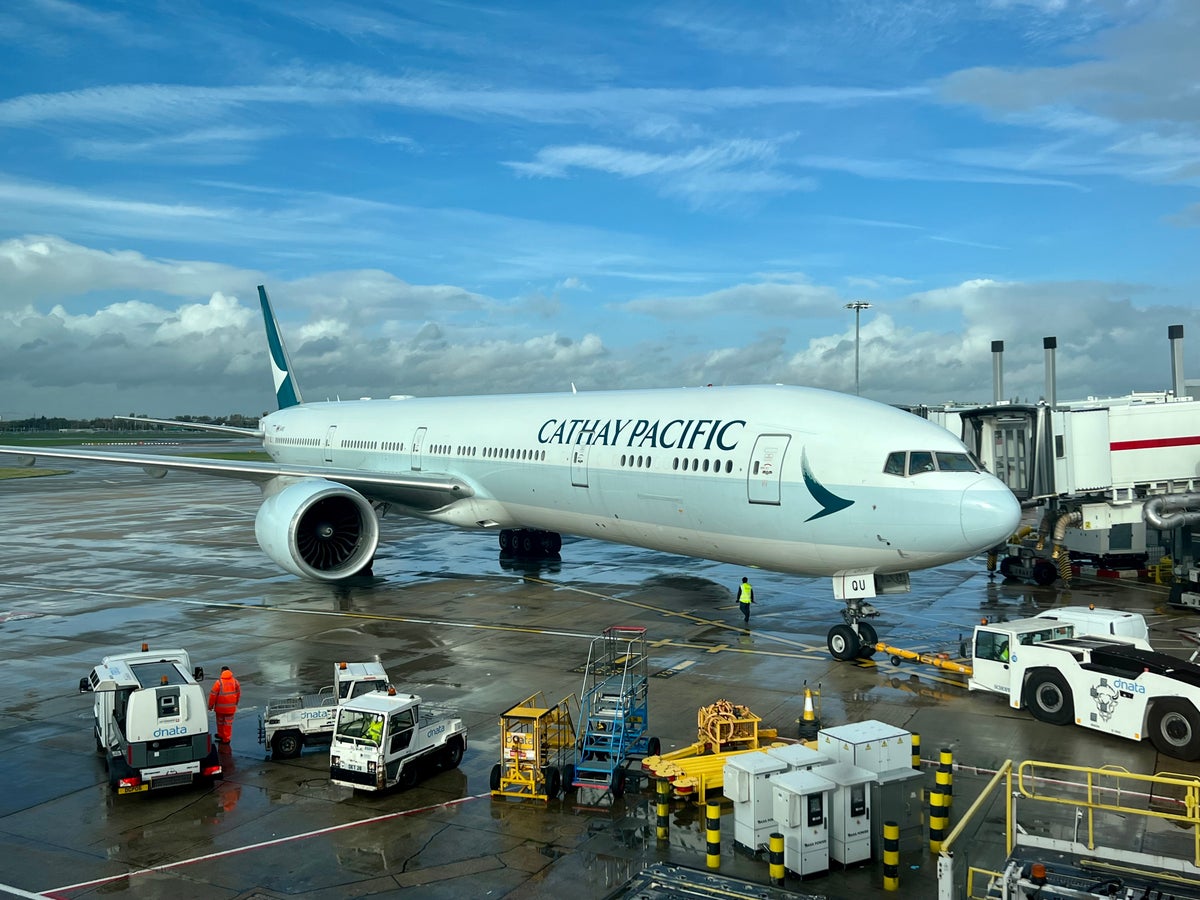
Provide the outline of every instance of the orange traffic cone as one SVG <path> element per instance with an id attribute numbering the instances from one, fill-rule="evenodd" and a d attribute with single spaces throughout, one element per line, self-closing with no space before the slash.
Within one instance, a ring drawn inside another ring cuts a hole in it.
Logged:
<path id="1" fill-rule="evenodd" d="M 813 694 L 805 681 L 804 692 L 804 703 L 802 716 L 799 722 L 799 738 L 806 740 L 815 740 L 821 727 L 821 723 L 814 709 Z"/>

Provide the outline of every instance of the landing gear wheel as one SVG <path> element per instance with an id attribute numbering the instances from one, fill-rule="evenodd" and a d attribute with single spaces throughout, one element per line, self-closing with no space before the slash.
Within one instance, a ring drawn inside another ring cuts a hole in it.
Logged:
<path id="1" fill-rule="evenodd" d="M 1186 761 L 1193 761 L 1200 758 L 1200 714 L 1189 702 L 1176 698 L 1165 698 L 1156 702 L 1151 710 L 1149 727 L 1151 740 L 1157 750 L 1167 756 Z"/>
<path id="2" fill-rule="evenodd" d="M 299 756 L 302 748 L 302 741 L 299 735 L 293 731 L 278 732 L 272 739 L 272 754 L 275 759 L 287 759 Z"/>
<path id="3" fill-rule="evenodd" d="M 858 635 L 849 625 L 841 624 L 830 629 L 827 642 L 829 652 L 834 659 L 841 661 L 856 659 L 862 646 Z"/>
<path id="4" fill-rule="evenodd" d="M 1032 577 L 1036 584 L 1040 586 L 1050 586 L 1059 576 L 1058 571 L 1054 564 L 1047 560 L 1040 559 L 1035 562 L 1033 568 Z"/>
<path id="5" fill-rule="evenodd" d="M 498 791 L 500 788 L 501 777 L 502 771 L 501 764 L 495 764 L 491 770 L 489 778 L 489 786 L 491 791 Z"/>
<path id="6" fill-rule="evenodd" d="M 461 740 L 454 738 L 449 741 L 446 747 L 443 760 L 445 768 L 450 769 L 457 768 L 461 761 L 463 756 L 463 746 Z"/>
<path id="7" fill-rule="evenodd" d="M 545 787 L 545 792 L 548 800 L 553 800 L 558 797 L 560 790 L 560 774 L 558 769 L 552 766 L 547 766 L 542 769 L 542 774 Z"/>
<path id="8" fill-rule="evenodd" d="M 1074 715 L 1072 692 L 1064 677 L 1059 672 L 1052 670 L 1041 670 L 1032 674 L 1026 689 L 1026 702 L 1033 716 L 1039 720 L 1053 725 L 1065 725 L 1073 721 Z"/>
<path id="9" fill-rule="evenodd" d="M 861 644 L 857 657 L 863 659 L 869 659 L 874 656 L 876 649 L 875 645 L 878 643 L 878 636 L 876 631 L 870 623 L 864 622 L 858 623 L 858 634 Z"/>
<path id="10" fill-rule="evenodd" d="M 508 529 L 502 529 L 499 534 L 499 546 L 502 553 L 510 553 L 513 549 L 512 532 Z"/>

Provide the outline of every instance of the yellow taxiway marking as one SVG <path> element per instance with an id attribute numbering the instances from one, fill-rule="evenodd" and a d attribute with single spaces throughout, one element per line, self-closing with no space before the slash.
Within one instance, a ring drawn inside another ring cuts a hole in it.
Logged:
<path id="1" fill-rule="evenodd" d="M 230 601 L 196 600 L 174 597 L 162 597 L 127 592 L 40 586 L 0 582 L 0 586 L 18 588 L 26 592 L 74 594 L 153 602 L 167 602 L 181 605 L 263 612 L 427 625 L 512 633 L 534 634 L 594 640 L 595 634 L 526 626 L 518 626 L 495 623 L 469 622 L 398 615 L 307 609 Z M 802 642 L 759 633 L 760 638 L 796 648 L 777 650 L 737 647 L 726 644 L 711 645 L 687 641 L 667 640 L 657 645 L 709 653 L 724 652 L 803 659 L 823 659 L 823 655 L 813 655 L 813 649 Z M 603 600 L 608 600 L 670 615 L 748 635 L 750 631 L 688 614 L 663 611 L 649 605 L 549 582 L 540 583 L 585 594 Z"/>

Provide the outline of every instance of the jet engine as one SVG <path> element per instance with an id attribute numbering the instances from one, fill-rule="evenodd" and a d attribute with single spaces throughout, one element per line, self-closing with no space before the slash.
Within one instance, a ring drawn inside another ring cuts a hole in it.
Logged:
<path id="1" fill-rule="evenodd" d="M 265 553 L 285 570 L 304 578 L 320 581 L 335 581 L 355 575 L 370 563 L 374 556 L 379 540 L 378 522 L 370 502 L 355 490 L 323 479 L 312 478 L 295 481 L 273 492 L 268 489 L 268 496 L 257 513 L 255 523 L 256 539 Z"/>

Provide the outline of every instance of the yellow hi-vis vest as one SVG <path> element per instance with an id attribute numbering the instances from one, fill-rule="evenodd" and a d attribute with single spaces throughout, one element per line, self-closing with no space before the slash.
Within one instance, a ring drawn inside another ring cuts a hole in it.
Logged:
<path id="1" fill-rule="evenodd" d="M 740 585 L 740 593 L 739 602 L 748 604 L 751 603 L 752 586 L 749 583 L 745 582 Z"/>

